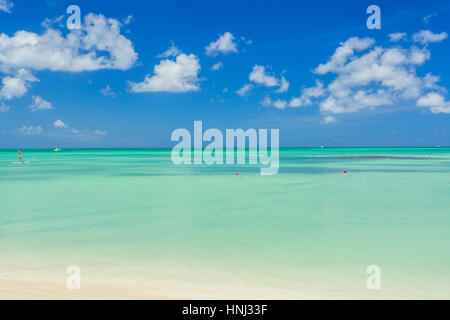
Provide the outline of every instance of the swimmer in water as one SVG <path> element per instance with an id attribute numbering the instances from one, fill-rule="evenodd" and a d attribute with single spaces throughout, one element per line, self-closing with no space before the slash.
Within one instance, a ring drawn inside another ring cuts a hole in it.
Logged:
<path id="1" fill-rule="evenodd" d="M 429 155 L 428 160 L 432 160 L 431 155 L 430 157 Z"/>
<path id="2" fill-rule="evenodd" d="M 347 171 L 345 169 L 342 175 L 344 176 L 347 176 Z"/>
<path id="3" fill-rule="evenodd" d="M 16 152 L 18 153 L 19 162 L 23 163 L 22 156 L 22 152 L 20 151 Z"/>
<path id="4" fill-rule="evenodd" d="M 239 173 L 237 171 L 234 176 L 235 177 L 240 177 Z"/>

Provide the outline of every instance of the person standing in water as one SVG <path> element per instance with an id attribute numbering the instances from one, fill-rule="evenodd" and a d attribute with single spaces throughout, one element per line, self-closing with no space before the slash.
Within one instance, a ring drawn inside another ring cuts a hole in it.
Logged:
<path id="1" fill-rule="evenodd" d="M 22 156 L 22 152 L 20 151 L 16 152 L 18 153 L 19 162 L 23 163 Z"/>

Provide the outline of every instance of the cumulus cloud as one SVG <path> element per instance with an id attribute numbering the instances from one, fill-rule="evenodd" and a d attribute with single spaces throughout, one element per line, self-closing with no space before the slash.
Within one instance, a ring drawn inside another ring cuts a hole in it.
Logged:
<path id="1" fill-rule="evenodd" d="M 434 33 L 428 30 L 421 30 L 420 32 L 413 34 L 413 39 L 415 42 L 419 42 L 422 44 L 427 44 L 433 42 L 438 42 L 442 41 L 448 37 L 448 34 L 445 32 L 438 33 Z"/>
<path id="2" fill-rule="evenodd" d="M 53 126 L 56 128 L 67 128 L 67 126 L 64 122 L 60 120 L 56 120 L 55 122 L 54 120 Z"/>
<path id="3" fill-rule="evenodd" d="M 243 87 L 236 91 L 237 94 L 241 96 L 245 96 L 246 95 L 252 90 L 254 86 L 251 84 L 245 84 Z"/>
<path id="4" fill-rule="evenodd" d="M 402 33 L 398 32 L 396 33 L 392 33 L 388 35 L 391 42 L 396 42 L 401 40 L 405 38 L 406 37 L 406 33 Z"/>
<path id="5" fill-rule="evenodd" d="M 61 22 L 61 17 L 53 20 L 46 19 L 43 24 L 45 31 L 41 34 L 21 30 L 16 32 L 11 36 L 4 33 L 0 33 L 0 72 L 6 75 L 2 78 L 2 88 L 0 92 L 0 98 L 9 99 L 23 96 L 29 88 L 31 82 L 39 81 L 30 72 L 43 70 L 77 72 L 111 69 L 125 70 L 131 68 L 137 59 L 137 54 L 134 50 L 133 43 L 120 33 L 121 24 L 118 20 L 90 13 L 85 18 L 81 30 L 72 30 L 65 35 L 59 30 L 52 28 L 53 24 Z"/>
<path id="6" fill-rule="evenodd" d="M 284 100 L 280 99 L 273 100 L 268 96 L 267 96 L 261 101 L 261 105 L 265 106 L 263 107 L 268 107 L 272 106 L 278 109 L 284 109 L 288 106 L 288 102 Z"/>
<path id="7" fill-rule="evenodd" d="M 358 57 L 354 57 L 346 63 L 330 69 L 330 72 L 336 74 L 336 78 L 329 83 L 327 90 L 328 96 L 320 105 L 321 112 L 338 113 L 355 112 L 368 107 L 374 107 L 382 105 L 389 105 L 399 99 L 412 99 L 416 98 L 421 94 L 423 87 L 423 80 L 416 75 L 415 67 L 422 64 L 429 59 L 429 52 L 424 49 L 419 49 L 414 47 L 408 50 L 396 48 L 385 49 L 381 47 L 377 47 Z"/>
<path id="8" fill-rule="evenodd" d="M 317 74 L 321 75 L 338 70 L 340 68 L 349 60 L 349 58 L 353 57 L 355 52 L 362 51 L 372 46 L 376 41 L 370 38 L 363 38 L 353 37 L 340 44 L 340 46 L 336 50 L 327 63 L 319 65 L 314 71 Z"/>
<path id="9" fill-rule="evenodd" d="M 27 135 L 35 135 L 40 134 L 44 131 L 43 130 L 41 126 L 30 126 L 28 127 L 24 125 L 23 126 L 17 129 L 16 132 L 17 133 Z"/>
<path id="10" fill-rule="evenodd" d="M 286 92 L 288 91 L 290 84 L 285 78 L 286 77 L 282 77 L 280 82 L 280 86 L 276 91 L 277 93 L 281 93 Z"/>
<path id="11" fill-rule="evenodd" d="M 14 76 L 7 76 L 2 79 L 2 87 L 0 91 L 0 98 L 6 99 L 10 99 L 23 96 L 27 92 L 31 82 L 35 82 L 39 80 L 33 76 L 30 72 L 25 69 L 19 69 Z"/>
<path id="12" fill-rule="evenodd" d="M 278 87 L 278 89 L 274 92 L 279 93 L 283 93 L 288 91 L 290 84 L 286 78 L 282 76 L 280 79 L 266 71 L 266 67 L 259 65 L 254 65 L 248 77 L 250 81 L 256 84 L 261 85 L 267 87 Z M 251 84 L 246 84 L 239 90 L 242 96 L 255 86 Z"/>
<path id="13" fill-rule="evenodd" d="M 219 38 L 215 41 L 211 42 L 208 46 L 205 47 L 206 51 L 206 55 L 211 56 L 217 56 L 219 53 L 224 54 L 232 53 L 236 53 L 238 52 L 236 43 L 234 41 L 234 36 L 229 32 L 225 32 L 224 34 L 219 36 Z"/>
<path id="14" fill-rule="evenodd" d="M 139 83 L 129 82 L 131 92 L 172 92 L 176 93 L 194 91 L 200 91 L 198 74 L 200 70 L 199 60 L 196 55 L 192 54 L 187 55 L 182 53 L 183 54 L 178 55 L 175 60 L 166 59 L 161 61 L 160 64 L 156 65 L 154 68 L 153 76 L 147 75 L 144 80 L 145 81 Z"/>
<path id="15" fill-rule="evenodd" d="M 68 71 L 73 72 L 90 71 L 104 69 L 114 69 L 125 70 L 130 68 L 135 62 L 137 58 L 132 42 L 119 33 L 121 24 L 118 20 L 90 13 L 85 18 L 81 30 L 73 30 L 65 36 L 58 30 L 48 28 L 42 35 L 22 30 L 17 32 L 11 37 L 4 33 L 0 34 L 0 69 L 4 72 L 21 68 L 32 70 Z"/>
<path id="16" fill-rule="evenodd" d="M 182 51 L 174 45 L 174 43 L 171 39 L 171 44 L 170 48 L 166 50 L 166 51 L 162 53 L 157 56 L 158 58 L 162 58 L 175 57 L 182 53 Z"/>
<path id="17" fill-rule="evenodd" d="M 421 97 L 417 101 L 417 105 L 421 107 L 429 107 L 432 113 L 450 113 L 450 102 L 445 100 L 445 98 L 440 94 L 435 92 L 431 92 Z"/>
<path id="18" fill-rule="evenodd" d="M 274 101 L 269 97 L 267 95 L 261 103 L 265 107 L 273 106 L 278 109 L 284 109 L 287 107 L 293 107 L 293 108 L 309 106 L 313 104 L 313 99 L 321 97 L 325 95 L 326 91 L 323 86 L 322 82 L 317 80 L 315 87 L 304 88 L 301 92 L 300 97 L 294 97 L 288 102 L 284 100 L 278 99 Z"/>
<path id="19" fill-rule="evenodd" d="M 278 109 L 285 109 L 287 105 L 287 102 L 286 101 L 281 99 L 278 99 L 276 100 L 272 103 L 274 107 L 276 107 Z"/>
<path id="20" fill-rule="evenodd" d="M 265 72 L 265 66 L 255 65 L 249 75 L 249 80 L 258 84 L 265 85 L 263 86 L 271 87 L 278 86 L 280 82 L 277 78 Z"/>
<path id="21" fill-rule="evenodd" d="M 216 71 L 222 68 L 223 68 L 223 64 L 222 62 L 218 62 L 212 66 L 211 69 L 212 71 Z"/>
<path id="22" fill-rule="evenodd" d="M 9 0 L 0 0 L 0 11 L 4 11 L 5 12 L 10 13 L 12 8 L 15 5 Z"/>
<path id="23" fill-rule="evenodd" d="M 324 113 L 343 113 L 356 112 L 366 108 L 371 108 L 384 105 L 391 105 L 395 102 L 417 99 L 427 87 L 433 87 L 439 78 L 430 74 L 423 78 L 419 77 L 416 72 L 416 68 L 430 59 L 430 51 L 426 48 L 419 48 L 414 46 L 408 49 L 394 48 L 373 47 L 374 41 L 370 39 L 350 38 L 337 49 L 335 53 L 326 64 L 319 65 L 314 71 L 319 74 L 334 74 L 335 78 L 327 86 L 324 98 L 320 103 L 320 110 Z M 355 55 L 355 51 L 373 48 L 360 55 Z"/>
<path id="24" fill-rule="evenodd" d="M 0 113 L 4 113 L 9 112 L 10 108 L 11 107 L 7 105 L 2 102 L 1 104 L 0 102 Z"/>
<path id="25" fill-rule="evenodd" d="M 325 90 L 322 82 L 317 80 L 316 82 L 316 86 L 303 89 L 300 96 L 292 98 L 288 105 L 291 107 L 299 107 L 308 106 L 312 105 L 312 99 L 321 97 L 325 94 Z"/>
<path id="26" fill-rule="evenodd" d="M 29 108 L 31 112 L 41 111 L 53 109 L 52 104 L 48 101 L 39 96 L 32 96 L 32 104 L 29 105 Z"/>
<path id="27" fill-rule="evenodd" d="M 439 41 L 445 38 L 443 34 L 434 34 L 426 32 L 420 32 L 415 35 L 415 41 L 423 44 L 423 48 L 414 45 L 408 48 L 375 46 L 375 40 L 368 38 L 351 38 L 341 43 L 326 63 L 321 64 L 312 71 L 317 75 L 324 75 L 328 81 L 327 85 L 317 79 L 315 86 L 303 89 L 299 97 L 293 97 L 287 104 L 285 100 L 271 101 L 269 97 L 263 101 L 263 105 L 277 108 L 310 106 L 314 104 L 318 105 L 321 113 L 325 115 L 324 122 L 330 124 L 333 118 L 325 118 L 332 115 L 356 112 L 383 106 L 390 106 L 400 103 L 414 103 L 421 107 L 428 107 L 432 113 L 450 113 L 450 102 L 444 98 L 445 89 L 439 86 L 439 76 L 428 73 L 424 76 L 419 76 L 416 70 L 432 57 L 427 43 Z"/>
<path id="28" fill-rule="evenodd" d="M 438 76 L 432 75 L 431 73 L 427 73 L 425 77 L 423 79 L 423 83 L 426 88 L 438 89 L 440 88 L 436 83 L 440 81 L 440 77 Z"/>

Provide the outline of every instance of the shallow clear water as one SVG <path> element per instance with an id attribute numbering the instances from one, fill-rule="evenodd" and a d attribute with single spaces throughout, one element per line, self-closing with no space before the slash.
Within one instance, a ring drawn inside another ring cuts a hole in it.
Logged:
<path id="1" fill-rule="evenodd" d="M 23 157 L 26 164 L 18 164 L 15 150 L 0 150 L 0 273 L 5 274 L 52 274 L 70 264 L 80 265 L 87 277 L 121 278 L 125 281 L 178 281 L 183 283 L 273 290 L 274 296 L 295 297 L 306 294 L 322 297 L 415 297 L 450 298 L 450 148 L 425 149 L 326 149 L 280 149 L 280 172 L 274 176 L 261 176 L 257 165 L 175 165 L 171 162 L 169 149 L 115 150 L 24 150 Z M 376 264 L 382 269 L 382 290 L 375 293 L 366 289 L 367 267 Z M 348 176 L 342 177 L 343 170 L 348 170 Z M 241 178 L 232 177 L 237 170 Z"/>

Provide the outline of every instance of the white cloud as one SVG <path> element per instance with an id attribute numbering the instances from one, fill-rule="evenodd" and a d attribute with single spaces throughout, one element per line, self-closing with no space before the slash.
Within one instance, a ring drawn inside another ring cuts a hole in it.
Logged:
<path id="1" fill-rule="evenodd" d="M 287 102 L 283 100 L 279 99 L 277 99 L 277 100 L 273 102 L 273 106 L 277 108 L 278 109 L 285 109 L 287 105 Z"/>
<path id="2" fill-rule="evenodd" d="M 98 130 L 94 130 L 94 134 L 99 135 L 105 135 L 108 133 L 106 131 Z"/>
<path id="3" fill-rule="evenodd" d="M 116 94 L 115 93 L 111 88 L 109 84 L 106 87 L 101 89 L 100 92 L 101 93 L 105 96 L 115 97 Z"/>
<path id="4" fill-rule="evenodd" d="M 211 56 L 216 56 L 220 53 L 225 54 L 232 53 L 232 52 L 236 53 L 238 52 L 236 43 L 234 41 L 234 36 L 229 32 L 225 32 L 223 35 L 219 36 L 219 37 L 216 41 L 212 42 L 207 46 L 205 47 L 206 51 L 206 55 Z"/>
<path id="5" fill-rule="evenodd" d="M 243 36 L 241 36 L 240 39 L 242 41 L 247 45 L 251 45 L 252 44 L 252 40 L 251 39 L 247 39 Z"/>
<path id="6" fill-rule="evenodd" d="M 279 79 L 273 75 L 269 74 L 264 66 L 258 65 L 254 65 L 249 75 L 249 80 L 254 83 L 267 87 L 280 87 L 274 92 L 279 93 L 287 92 L 289 88 L 290 84 L 285 77 L 281 77 L 281 79 Z M 253 85 L 247 84 L 241 89 L 245 93 L 251 89 Z"/>
<path id="7" fill-rule="evenodd" d="M 391 42 L 396 42 L 401 40 L 405 38 L 406 34 L 407 33 L 402 33 L 398 32 L 396 33 L 392 33 L 388 35 Z"/>
<path id="8" fill-rule="evenodd" d="M 47 135 L 52 137 L 75 138 L 95 138 L 101 136 L 107 135 L 106 131 L 96 129 L 92 131 L 85 129 L 77 129 L 72 127 L 65 123 L 61 120 L 56 120 L 52 125 L 58 130 L 48 130 Z"/>
<path id="9" fill-rule="evenodd" d="M 80 130 L 71 127 L 65 123 L 61 120 L 56 120 L 53 124 L 54 130 L 49 130 L 44 132 L 43 128 L 40 126 L 28 126 L 24 125 L 16 130 L 9 132 L 11 133 L 27 135 L 36 135 L 44 133 L 48 136 L 52 137 L 75 138 L 90 138 L 98 139 L 99 136 L 103 136 L 107 135 L 107 131 L 96 129 L 92 131 L 84 129 Z"/>
<path id="10" fill-rule="evenodd" d="M 318 98 L 324 95 L 325 94 L 325 90 L 323 86 L 323 83 L 319 81 L 316 81 L 316 86 L 303 89 L 300 96 L 292 98 L 288 105 L 291 107 L 299 107 L 308 106 L 312 105 L 312 98 Z"/>
<path id="11" fill-rule="evenodd" d="M 289 88 L 290 84 L 285 78 L 286 77 L 282 77 L 280 82 L 281 82 L 279 89 L 276 90 L 277 93 L 280 93 L 287 92 Z"/>
<path id="12" fill-rule="evenodd" d="M 132 92 L 173 92 L 177 93 L 182 92 L 196 91 L 200 90 L 199 83 L 198 74 L 200 70 L 200 65 L 197 56 L 193 54 L 180 54 L 173 60 L 167 59 L 162 61 L 157 65 L 154 68 L 153 76 L 146 76 L 143 82 L 139 83 L 129 82 L 130 88 Z"/>
<path id="13" fill-rule="evenodd" d="M 216 71 L 222 68 L 223 68 L 223 64 L 222 62 L 218 62 L 212 66 L 211 69 L 212 71 Z"/>
<path id="14" fill-rule="evenodd" d="M 345 59 L 346 62 L 334 63 L 327 73 L 337 74 L 327 87 L 327 98 L 320 103 L 320 110 L 325 113 L 341 113 L 356 112 L 363 109 L 386 105 L 391 105 L 395 101 L 402 100 L 415 99 L 419 97 L 425 87 L 425 83 L 430 82 L 430 78 L 424 79 L 417 76 L 415 68 L 422 64 L 430 58 L 430 52 L 426 49 L 421 49 L 414 47 L 408 49 L 376 47 L 359 57 L 352 54 L 352 59 Z"/>
<path id="15" fill-rule="evenodd" d="M 0 102 L 0 113 L 4 113 L 9 112 L 10 108 L 11 107 L 7 105 L 2 102 L 1 104 Z"/>
<path id="16" fill-rule="evenodd" d="M 440 77 L 439 76 L 435 76 L 430 73 L 427 73 L 425 77 L 423 78 L 423 82 L 425 87 L 428 88 L 438 89 L 439 87 L 439 86 L 435 84 L 440 81 Z"/>
<path id="17" fill-rule="evenodd" d="M 181 50 L 174 45 L 173 41 L 169 41 L 171 42 L 171 47 L 161 54 L 160 54 L 156 57 L 161 58 L 175 57 L 182 53 Z"/>
<path id="18" fill-rule="evenodd" d="M 4 33 L 0 34 L 0 72 L 6 74 L 1 81 L 3 85 L 0 94 L 0 98 L 9 99 L 23 96 L 29 88 L 31 82 L 39 81 L 30 72 L 43 70 L 76 72 L 112 69 L 126 70 L 132 67 L 137 59 L 137 55 L 130 40 L 121 35 L 120 30 L 122 25 L 118 20 L 90 13 L 84 19 L 84 23 L 81 30 L 72 30 L 65 36 L 58 30 L 50 27 L 54 24 L 61 25 L 62 16 L 55 19 L 46 19 L 43 23 L 45 30 L 42 34 L 21 30 L 16 32 L 11 37 Z"/>
<path id="19" fill-rule="evenodd" d="M 41 111 L 53 109 L 52 104 L 41 97 L 39 96 L 32 96 L 33 103 L 29 106 L 30 111 L 34 112 L 39 111 Z"/>
<path id="20" fill-rule="evenodd" d="M 64 25 L 63 18 L 64 20 L 65 15 L 61 15 L 57 17 L 52 19 L 53 18 L 45 18 L 45 19 L 41 24 L 42 27 L 46 29 L 47 29 L 55 25 L 62 28 Z"/>
<path id="21" fill-rule="evenodd" d="M 327 124 L 332 123 L 334 123 L 338 121 L 332 116 L 327 116 L 323 118 L 323 122 Z"/>
<path id="22" fill-rule="evenodd" d="M 261 105 L 265 106 L 263 107 L 268 107 L 272 106 L 278 109 L 285 109 L 288 105 L 287 101 L 280 99 L 278 99 L 274 101 L 268 96 L 267 96 L 261 101 Z"/>
<path id="23" fill-rule="evenodd" d="M 123 22 L 124 25 L 127 25 L 131 23 L 133 19 L 133 15 L 128 15 L 130 16 L 126 16 L 128 17 L 124 19 Z"/>
<path id="24" fill-rule="evenodd" d="M 0 11 L 4 11 L 5 12 L 10 13 L 12 8 L 15 5 L 9 0 L 0 0 Z"/>
<path id="25" fill-rule="evenodd" d="M 34 77 L 30 72 L 24 69 L 20 69 L 14 76 L 7 76 L 2 79 L 2 87 L 0 91 L 0 98 L 6 99 L 10 99 L 23 96 L 28 90 L 30 86 L 30 82 L 40 81 Z"/>
<path id="26" fill-rule="evenodd" d="M 314 71 L 316 73 L 320 75 L 335 71 L 342 67 L 349 59 L 354 56 L 354 52 L 362 51 L 370 47 L 372 47 L 375 42 L 373 39 L 367 38 L 362 38 L 352 37 L 346 41 L 340 44 L 340 45 L 327 63 L 319 65 Z"/>
<path id="27" fill-rule="evenodd" d="M 428 30 L 421 30 L 420 32 L 413 34 L 413 39 L 415 42 L 419 42 L 422 44 L 427 44 L 433 42 L 438 42 L 442 41 L 447 38 L 448 34 L 446 32 L 442 32 L 438 34 L 432 32 Z"/>
<path id="28" fill-rule="evenodd" d="M 410 56 L 408 60 L 408 62 L 409 62 L 415 65 L 420 65 L 424 64 L 427 60 L 429 60 L 431 56 L 430 51 L 429 51 L 425 49 L 418 49 L 417 47 L 413 47 L 411 48 L 410 49 Z"/>
<path id="29" fill-rule="evenodd" d="M 416 36 L 416 40 L 424 44 L 422 48 L 415 46 L 408 48 L 374 46 L 375 40 L 368 38 L 351 38 L 340 45 L 326 63 L 320 65 L 312 72 L 322 75 L 326 75 L 329 80 L 327 86 L 321 81 L 317 81 L 315 86 L 303 89 L 299 97 L 294 97 L 286 104 L 284 100 L 271 101 L 268 97 L 261 103 L 266 106 L 273 106 L 278 108 L 311 106 L 315 103 L 319 106 L 319 110 L 325 117 L 323 122 L 330 123 L 336 120 L 331 116 L 336 114 L 357 112 L 378 107 L 409 103 L 415 103 L 421 107 L 428 107 L 434 113 L 450 113 L 450 102 L 437 92 L 430 92 L 430 90 L 445 92 L 438 84 L 440 77 L 427 73 L 424 77 L 419 76 L 416 69 L 422 65 L 432 57 L 426 43 L 443 38 L 443 36 L 431 36 L 427 33 L 422 33 L 421 37 Z"/>
<path id="30" fill-rule="evenodd" d="M 22 30 L 10 37 L 4 33 L 0 34 L 0 71 L 7 72 L 22 68 L 33 70 L 67 71 L 74 72 L 90 71 L 104 69 L 116 69 L 125 70 L 133 66 L 137 58 L 132 42 L 119 33 L 121 24 L 118 20 L 90 13 L 84 19 L 84 23 L 81 30 L 73 30 L 64 37 L 59 30 L 48 28 L 42 35 Z"/>
<path id="31" fill-rule="evenodd" d="M 423 21 L 426 26 L 429 22 L 429 21 L 432 17 L 438 15 L 435 13 L 431 14 L 430 14 L 424 17 L 423 16 Z"/>
<path id="32" fill-rule="evenodd" d="M 421 107 L 429 107 L 432 113 L 450 113 L 450 102 L 445 100 L 443 96 L 438 93 L 434 92 L 431 92 L 423 96 L 417 101 L 417 105 Z"/>
<path id="33" fill-rule="evenodd" d="M 264 66 L 255 65 L 249 75 L 249 80 L 258 84 L 260 84 L 269 87 L 277 86 L 279 85 L 279 81 L 277 78 L 266 73 L 265 68 Z"/>
<path id="34" fill-rule="evenodd" d="M 237 94 L 241 96 L 245 96 L 246 95 L 253 89 L 253 85 L 251 84 L 245 84 L 243 87 L 236 91 Z"/>
<path id="35" fill-rule="evenodd" d="M 332 113 L 336 114 L 343 113 L 350 113 L 355 112 L 371 107 L 375 107 L 383 105 L 391 105 L 393 102 L 390 100 L 391 96 L 385 91 L 381 90 L 374 92 L 367 92 L 363 90 L 360 90 L 355 93 L 352 92 L 349 96 L 339 98 L 335 96 L 331 95 L 325 100 L 320 103 L 320 110 L 324 113 Z"/>
<path id="36" fill-rule="evenodd" d="M 40 134 L 44 131 L 43 130 L 41 126 L 35 126 L 37 127 L 31 126 L 28 127 L 24 125 L 23 126 L 17 129 L 16 132 L 17 133 L 27 135 L 35 135 Z"/>
<path id="37" fill-rule="evenodd" d="M 56 128 L 67 128 L 67 126 L 64 122 L 60 120 L 56 120 L 55 122 L 54 120 L 53 126 Z"/>

